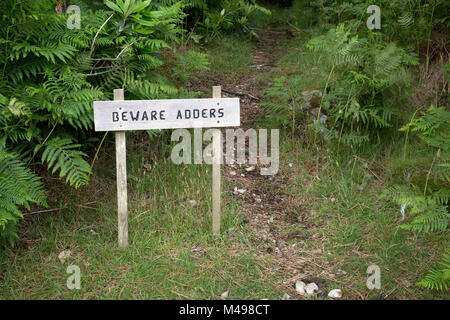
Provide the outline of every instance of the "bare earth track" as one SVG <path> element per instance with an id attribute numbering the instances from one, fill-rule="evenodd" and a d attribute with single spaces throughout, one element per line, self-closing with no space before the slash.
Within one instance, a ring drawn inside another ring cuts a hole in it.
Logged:
<path id="1" fill-rule="evenodd" d="M 224 165 L 223 170 L 225 181 L 223 192 L 228 194 L 240 204 L 242 212 L 245 216 L 244 221 L 254 236 L 252 245 L 258 249 L 261 255 L 273 261 L 272 268 L 268 271 L 282 276 L 284 291 L 290 296 L 299 296 L 295 290 L 295 281 L 300 280 L 316 283 L 320 287 L 319 296 L 325 297 L 327 293 L 327 279 L 332 280 L 335 275 L 328 272 L 328 261 L 317 262 L 316 254 L 323 252 L 321 241 L 319 234 L 308 236 L 295 232 L 282 232 L 299 224 L 306 228 L 312 224 L 303 213 L 303 202 L 282 191 L 292 184 L 295 177 L 295 169 L 289 170 L 282 170 L 282 166 L 289 166 L 283 159 L 284 155 L 280 154 L 280 171 L 274 176 L 262 176 L 258 166 L 252 171 L 245 170 L 251 165 Z M 263 114 L 263 109 L 259 104 L 264 90 L 270 85 L 258 79 L 271 70 L 282 53 L 282 46 L 279 42 L 287 37 L 287 33 L 269 30 L 260 30 L 259 39 L 254 45 L 252 55 L 252 63 L 248 69 L 256 69 L 256 72 L 246 72 L 237 79 L 223 79 L 217 76 L 207 81 L 222 86 L 224 97 L 239 97 L 241 102 L 241 128 L 245 130 L 252 128 L 257 129 L 261 127 L 255 122 Z M 308 238 L 315 241 L 320 249 L 313 250 L 302 250 L 300 243 Z M 203 92 L 208 92 L 204 80 L 193 85 L 196 89 L 201 88 Z M 235 187 L 246 190 L 242 195 L 233 193 Z M 232 238 L 233 229 L 228 235 Z"/>

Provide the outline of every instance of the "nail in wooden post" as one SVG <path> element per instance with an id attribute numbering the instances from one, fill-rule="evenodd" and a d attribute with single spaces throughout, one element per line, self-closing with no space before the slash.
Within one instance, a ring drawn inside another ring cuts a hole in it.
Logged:
<path id="1" fill-rule="evenodd" d="M 116 169 L 117 189 L 118 211 L 118 243 L 119 247 L 128 247 L 128 221 L 127 198 L 127 184 L 126 161 L 126 135 L 125 131 L 115 131 L 116 157 Z M 124 101 L 124 89 L 114 89 L 114 100 Z"/>
<path id="2" fill-rule="evenodd" d="M 217 133 L 216 131 L 213 138 L 213 157 L 214 159 L 212 167 L 212 205 L 213 209 L 212 216 L 212 224 L 213 234 L 216 235 L 220 234 L 221 214 L 221 173 L 219 155 L 223 154 L 220 149 L 222 145 L 221 140 L 221 134 L 220 129 L 217 129 Z M 221 98 L 221 86 L 213 86 L 213 98 Z"/>

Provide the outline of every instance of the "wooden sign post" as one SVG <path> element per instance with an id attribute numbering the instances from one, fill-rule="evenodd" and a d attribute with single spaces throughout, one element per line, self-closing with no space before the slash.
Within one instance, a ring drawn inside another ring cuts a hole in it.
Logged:
<path id="1" fill-rule="evenodd" d="M 118 210 L 118 243 L 119 247 L 124 247 L 128 246 L 128 219 L 127 196 L 127 182 L 126 159 L 126 131 L 116 131 L 115 135 L 116 153 L 116 170 L 117 188 Z M 124 101 L 124 89 L 114 89 L 114 101 Z"/>
<path id="2" fill-rule="evenodd" d="M 117 186 L 118 212 L 118 241 L 119 247 L 128 247 L 128 219 L 127 196 L 126 149 L 126 135 L 125 131 L 136 130 L 189 128 L 207 128 L 240 126 L 240 107 L 239 98 L 221 98 L 221 86 L 214 86 L 212 99 L 181 99 L 159 100 L 124 100 L 124 89 L 114 89 L 114 101 L 94 101 L 94 117 L 95 131 L 115 131 L 116 151 Z M 212 178 L 212 228 L 215 235 L 220 234 L 221 182 L 220 166 L 222 161 L 222 136 L 219 130 L 213 133 Z"/>
<path id="3" fill-rule="evenodd" d="M 212 226 L 213 234 L 217 236 L 220 232 L 221 214 L 221 169 L 220 158 L 222 153 L 222 149 L 221 136 L 220 132 L 215 132 L 213 139 L 213 153 L 212 176 Z M 213 86 L 213 98 L 221 98 L 221 86 Z"/>

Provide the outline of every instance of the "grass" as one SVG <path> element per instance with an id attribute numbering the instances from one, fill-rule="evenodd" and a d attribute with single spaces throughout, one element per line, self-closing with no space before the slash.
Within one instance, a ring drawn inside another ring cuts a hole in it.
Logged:
<path id="1" fill-rule="evenodd" d="M 292 240 L 291 244 L 301 245 L 305 251 L 314 251 L 316 263 L 326 268 L 315 268 L 314 273 L 326 279 L 329 286 L 346 290 L 347 298 L 381 299 L 449 299 L 448 292 L 433 292 L 414 286 L 414 283 L 423 278 L 430 266 L 430 261 L 438 261 L 448 246 L 449 240 L 447 233 L 424 235 L 416 234 L 396 228 L 400 223 L 400 216 L 399 208 L 380 196 L 388 181 L 379 181 L 360 160 L 348 158 L 343 161 L 336 161 L 334 155 L 314 154 L 295 140 L 286 139 L 282 146 L 285 164 L 292 163 L 295 170 L 295 182 L 284 191 L 306 205 L 303 211 L 308 220 L 307 224 L 297 224 L 282 231 L 286 234 L 296 231 L 306 236 L 304 241 Z M 367 268 L 371 265 L 378 265 L 381 270 L 381 290 L 370 290 L 366 288 Z M 389 154 L 381 159 L 374 154 L 373 162 L 390 161 Z M 320 157 L 320 171 L 315 171 L 314 157 Z M 294 170 L 281 165 L 287 171 Z M 390 156 L 396 159 L 396 154 Z"/>
<path id="2" fill-rule="evenodd" d="M 130 208 L 129 219 L 130 247 L 124 250 L 117 247 L 117 222 L 115 200 L 114 162 L 109 161 L 113 145 L 109 144 L 99 162 L 94 180 L 86 191 L 86 202 L 99 201 L 91 208 L 80 208 L 80 192 L 72 191 L 65 187 L 55 188 L 53 197 L 61 202 L 70 201 L 63 210 L 25 219 L 20 247 L 9 251 L 2 256 L 1 267 L 0 298 L 5 299 L 218 299 L 224 291 L 229 291 L 229 297 L 236 299 L 281 298 L 282 292 L 276 286 L 276 279 L 265 271 L 267 262 L 260 258 L 256 251 L 242 249 L 239 243 L 246 244 L 245 228 L 235 203 L 226 197 L 223 209 L 222 237 L 216 238 L 211 235 L 210 203 L 211 173 L 209 166 L 201 165 L 178 167 L 165 158 L 148 164 L 142 149 L 132 148 L 128 152 L 128 160 Z M 81 290 L 68 290 L 66 286 L 66 268 L 70 265 L 78 265 L 81 270 Z M 62 265 L 58 258 L 59 253 L 67 248 L 72 252 L 70 256 Z M 227 231 L 232 228 L 243 232 L 236 232 L 233 239 L 229 237 Z M 192 253 L 190 249 L 199 247 L 201 251 Z M 188 200 L 196 200 L 196 205 L 191 204 Z"/>
<path id="3" fill-rule="evenodd" d="M 252 60 L 251 56 L 252 50 L 252 42 L 247 38 L 240 36 L 226 35 L 217 39 L 210 44 L 207 51 L 209 55 L 211 64 L 211 71 L 226 77 L 235 77 L 241 74 L 249 71 L 248 66 L 252 64 Z"/>

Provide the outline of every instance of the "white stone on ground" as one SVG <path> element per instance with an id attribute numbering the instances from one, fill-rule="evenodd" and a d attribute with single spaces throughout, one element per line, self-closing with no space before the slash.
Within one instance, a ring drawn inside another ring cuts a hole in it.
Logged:
<path id="1" fill-rule="evenodd" d="M 224 301 L 228 296 L 229 292 L 227 290 L 225 293 L 224 291 L 221 295 L 221 297 Z"/>
<path id="2" fill-rule="evenodd" d="M 335 289 L 331 290 L 328 294 L 328 297 L 333 298 L 341 298 L 342 296 L 342 290 L 340 289 Z"/>
<path id="3" fill-rule="evenodd" d="M 314 295 L 319 289 L 320 288 L 316 285 L 318 284 L 312 283 L 310 283 L 305 286 L 305 290 L 307 295 Z"/>
<path id="4" fill-rule="evenodd" d="M 305 290 L 306 284 L 302 281 L 298 280 L 296 283 L 295 290 L 296 288 L 296 292 L 303 296 L 303 294 L 304 296 L 306 292 Z"/>

